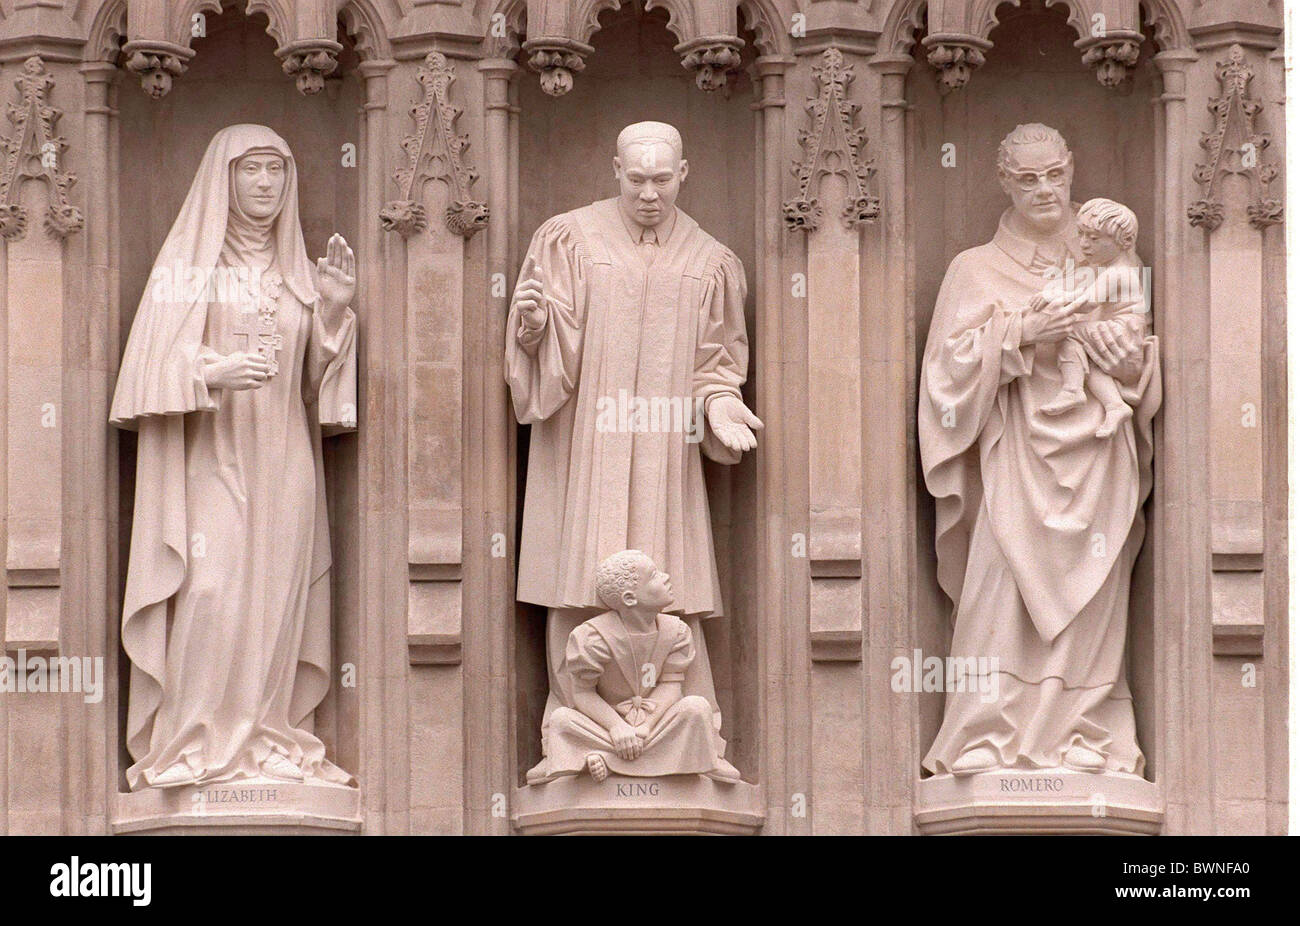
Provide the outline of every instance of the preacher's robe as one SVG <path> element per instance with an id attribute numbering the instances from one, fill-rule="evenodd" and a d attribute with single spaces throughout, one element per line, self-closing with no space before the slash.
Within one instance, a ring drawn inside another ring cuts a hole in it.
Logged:
<path id="1" fill-rule="evenodd" d="M 991 746 L 1006 768 L 1058 767 L 1071 745 L 1087 746 L 1105 756 L 1107 770 L 1141 774 L 1145 762 L 1136 740 L 1132 702 L 1126 678 L 1125 650 L 1131 571 L 1146 529 L 1141 507 L 1151 488 L 1152 419 L 1161 401 L 1156 338 L 1145 338 L 1142 374 L 1134 384 L 1116 383 L 1135 413 L 1108 439 L 1094 436 L 1105 410 L 1090 391 L 1084 404 L 1054 417 L 1040 411 L 1062 388 L 1056 343 L 1021 344 L 1021 312 L 1069 257 L 1078 260 L 1072 228 L 1056 241 L 1034 243 L 1010 230 L 1007 211 L 992 242 L 960 253 L 951 263 L 940 290 L 924 356 L 918 400 L 920 449 L 926 485 L 936 501 L 936 545 L 939 584 L 956 606 L 952 656 L 998 659 L 997 698 L 984 704 L 976 685 L 948 693 L 943 725 L 923 764 L 929 772 L 942 773 L 968 748 Z"/>
<path id="2" fill-rule="evenodd" d="M 518 344 L 519 314 L 513 307 L 507 324 L 506 373 L 518 422 L 532 425 L 518 573 L 517 599 L 553 608 L 605 610 L 594 589 L 596 569 L 605 557 L 628 548 L 642 550 L 671 577 L 680 596 L 673 611 L 703 617 L 721 612 L 722 606 L 700 450 L 719 462 L 734 463 L 740 458 L 718 443 L 705 422 L 694 422 L 701 440 L 692 441 L 689 429 L 632 432 L 608 427 L 598 418 L 623 396 L 674 400 L 689 411 L 695 402 L 728 393 L 738 398 L 747 373 L 748 347 L 744 321 L 745 277 L 738 258 L 679 209 L 669 235 L 647 263 L 613 198 L 551 218 L 535 233 L 519 276 L 521 282 L 534 275 L 544 282 L 545 327 L 534 354 Z"/>
<path id="3" fill-rule="evenodd" d="M 525 350 L 516 338 L 522 322 L 513 304 L 507 324 L 505 370 L 518 422 L 531 425 L 516 598 L 548 607 L 547 664 L 551 691 L 544 712 L 542 738 L 545 751 L 551 715 L 561 704 L 556 695 L 568 636 L 580 623 L 606 609 L 596 594 L 595 572 L 602 559 L 625 549 L 640 549 L 671 577 L 678 596 L 671 611 L 682 614 L 695 637 L 697 654 L 687 671 L 683 691 L 708 700 L 718 728 L 721 721 L 700 619 L 721 613 L 722 603 L 700 452 L 721 463 L 736 463 L 741 456 L 720 443 L 700 414 L 684 428 L 635 431 L 602 414 L 624 396 L 673 401 L 689 415 L 719 394 L 738 397 L 747 374 L 748 346 L 744 320 L 745 276 L 739 259 L 678 208 L 664 240 L 650 246 L 633 237 L 643 233 L 624 219 L 616 199 L 606 199 L 549 219 L 535 233 L 518 277 L 521 284 L 532 276 L 543 282 L 546 320 L 535 350 Z"/>

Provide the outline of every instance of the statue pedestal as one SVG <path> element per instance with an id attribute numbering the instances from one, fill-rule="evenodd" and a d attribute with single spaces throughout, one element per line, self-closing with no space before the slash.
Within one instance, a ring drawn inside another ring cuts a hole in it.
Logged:
<path id="1" fill-rule="evenodd" d="M 1164 821 L 1164 810 L 1157 785 L 1136 776 L 1116 773 L 1094 774 L 1063 769 L 1055 770 L 998 770 L 960 777 L 946 774 L 919 781 L 916 789 L 915 822 L 922 835 L 981 834 L 1043 834 L 1158 835 Z"/>
<path id="2" fill-rule="evenodd" d="M 360 789 L 338 785 L 293 783 L 268 779 L 244 779 L 216 784 L 149 789 L 117 795 L 112 821 L 113 834 L 288 834 L 343 835 L 360 833 L 361 817 Z"/>
<path id="3" fill-rule="evenodd" d="M 522 835 L 622 834 L 627 835 L 672 834 L 754 835 L 763 827 L 765 813 L 760 788 L 745 782 L 730 784 L 719 783 L 699 775 L 679 775 L 656 778 L 640 778 L 612 775 L 598 784 L 589 775 L 569 776 L 539 785 L 529 785 L 515 790 L 512 823 Z"/>

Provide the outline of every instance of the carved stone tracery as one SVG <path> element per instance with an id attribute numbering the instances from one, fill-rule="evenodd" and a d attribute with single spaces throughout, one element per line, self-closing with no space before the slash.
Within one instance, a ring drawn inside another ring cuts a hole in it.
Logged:
<path id="1" fill-rule="evenodd" d="M 384 230 L 397 232 L 406 238 L 427 227 L 427 215 L 423 205 L 415 199 L 418 186 L 428 179 L 443 179 L 447 184 L 449 193 L 445 219 L 449 230 L 468 238 L 488 224 L 489 212 L 487 204 L 470 198 L 470 188 L 478 176 L 478 172 L 465 163 L 461 157 L 469 145 L 469 135 L 456 133 L 455 124 L 462 111 L 450 102 L 449 89 L 455 78 L 454 68 L 442 53 L 430 52 L 418 73 L 418 80 L 424 88 L 423 98 L 410 110 L 417 126 L 415 133 L 404 138 L 402 143 L 407 162 L 394 173 L 400 187 L 401 198 L 387 203 L 379 213 Z"/>
<path id="2" fill-rule="evenodd" d="M 49 195 L 49 205 L 45 218 L 45 227 L 51 236 L 62 239 L 83 227 L 84 219 L 80 210 L 68 202 L 68 191 L 76 183 L 76 176 L 62 169 L 62 156 L 68 145 L 63 136 L 56 134 L 57 123 L 62 113 L 47 102 L 54 80 L 39 56 L 26 59 L 15 84 L 19 92 L 19 101 L 8 105 L 6 113 L 14 131 L 0 139 L 0 149 L 3 153 L 3 164 L 0 168 L 0 236 L 10 240 L 20 238 L 25 234 L 28 220 L 26 208 L 20 202 L 21 183 L 29 178 L 46 182 Z"/>
<path id="3" fill-rule="evenodd" d="M 1198 164 L 1192 175 L 1202 188 L 1202 197 L 1189 206 L 1187 215 L 1192 225 L 1214 231 L 1224 219 L 1224 205 L 1219 196 L 1219 184 L 1224 174 L 1235 174 L 1245 177 L 1249 185 L 1251 200 L 1247 208 L 1250 223 L 1259 229 L 1281 222 L 1283 210 L 1282 200 L 1270 196 L 1270 187 L 1278 172 L 1276 165 L 1262 163 L 1262 154 L 1269 144 L 1269 134 L 1255 130 L 1255 118 L 1262 108 L 1262 102 L 1248 97 L 1248 86 L 1254 75 L 1253 69 L 1246 63 L 1242 46 L 1234 43 L 1226 61 L 1218 62 L 1216 71 L 1221 87 L 1221 96 L 1210 99 L 1209 108 L 1214 115 L 1214 128 L 1203 134 L 1200 144 L 1208 154 L 1207 162 Z"/>
<path id="4" fill-rule="evenodd" d="M 846 64 L 840 51 L 832 46 L 822 53 L 820 65 L 813 67 L 818 93 L 807 101 L 806 108 L 812 118 L 812 128 L 799 132 L 799 141 L 806 153 L 804 159 L 794 163 L 793 172 L 799 181 L 799 195 L 783 204 L 784 221 L 788 229 L 812 231 L 820 226 L 823 210 L 815 192 L 825 174 L 836 174 L 845 178 L 850 194 L 841 215 L 849 229 L 873 221 L 881 215 L 879 199 L 869 193 L 868 183 L 875 171 L 874 159 L 864 159 L 867 142 L 865 128 L 853 126 L 854 116 L 861 107 L 847 98 L 847 90 L 854 77 L 852 65 Z"/>
<path id="5" fill-rule="evenodd" d="M 130 15 L 127 19 L 126 68 L 139 77 L 146 94 L 158 100 L 170 91 L 174 78 L 184 72 L 195 53 L 190 46 L 191 40 L 205 33 L 195 30 L 195 18 L 207 14 L 220 15 L 223 8 L 221 0 L 130 0 Z M 243 8 L 247 16 L 262 14 L 268 18 L 267 32 L 277 41 L 276 53 L 286 74 L 296 79 L 298 89 L 307 96 L 324 89 L 325 78 L 336 70 L 342 46 L 336 39 L 340 2 L 330 0 L 247 0 Z"/>

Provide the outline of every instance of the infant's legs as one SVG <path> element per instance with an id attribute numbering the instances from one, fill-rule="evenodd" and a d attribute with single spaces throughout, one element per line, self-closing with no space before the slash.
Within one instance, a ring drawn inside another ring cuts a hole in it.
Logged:
<path id="1" fill-rule="evenodd" d="M 1084 372 L 1087 367 L 1086 350 L 1078 340 L 1071 336 L 1060 342 L 1058 348 L 1058 363 L 1062 377 L 1062 385 L 1060 391 L 1053 400 L 1042 407 L 1043 414 L 1058 415 L 1085 403 L 1085 395 L 1083 390 L 1084 380 Z"/>
<path id="2" fill-rule="evenodd" d="M 1096 432 L 1097 438 L 1104 438 L 1113 435 L 1121 423 L 1132 416 L 1132 410 L 1121 396 L 1117 385 L 1112 377 L 1094 366 L 1089 369 L 1087 380 L 1088 388 L 1102 403 L 1105 409 L 1105 419 Z"/>

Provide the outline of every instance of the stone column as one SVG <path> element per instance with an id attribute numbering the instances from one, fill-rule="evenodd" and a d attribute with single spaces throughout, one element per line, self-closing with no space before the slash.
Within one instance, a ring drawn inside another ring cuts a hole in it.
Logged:
<path id="1" fill-rule="evenodd" d="M 793 580 L 802 573 L 802 562 L 792 558 L 793 530 L 806 537 L 806 504 L 799 501 L 804 492 L 791 475 L 798 472 L 803 443 L 798 436 L 804 417 L 798 353 L 802 337 L 802 300 L 794 300 L 790 283 L 800 242 L 782 227 L 780 209 L 790 156 L 785 77 L 796 61 L 789 56 L 767 55 L 756 60 L 756 159 L 759 193 L 755 217 L 756 254 L 763 255 L 755 274 L 756 324 L 753 370 L 757 414 L 765 423 L 757 453 L 757 498 L 767 500 L 758 513 L 758 548 L 764 561 L 758 570 L 758 609 L 760 634 L 756 664 L 760 688 L 759 729 L 767 819 L 765 832 L 777 834 L 808 832 L 809 815 L 792 816 L 792 804 L 800 794 L 805 809 L 809 798 L 807 731 L 808 692 L 805 672 L 790 670 L 806 663 L 807 590 L 805 583 Z"/>
<path id="2" fill-rule="evenodd" d="M 359 65 L 364 84 L 361 198 L 362 204 L 358 292 L 359 340 L 357 509 L 360 550 L 334 553 L 358 556 L 358 611 L 355 632 L 355 641 L 343 638 L 336 643 L 338 650 L 358 653 L 356 689 L 341 689 L 338 710 L 341 731 L 354 730 L 360 763 L 355 775 L 362 784 L 364 833 L 401 834 L 408 832 L 408 761 L 405 668 L 407 661 L 405 618 L 407 595 L 401 525 L 406 517 L 403 481 L 405 459 L 404 426 L 406 371 L 404 328 L 405 301 L 400 294 L 401 249 L 380 233 L 375 214 L 390 181 L 389 153 L 393 145 L 387 112 L 392 61 L 371 59 Z"/>
<path id="3" fill-rule="evenodd" d="M 85 346 L 78 354 L 75 391 L 87 399 L 78 443 L 84 450 L 70 468 L 82 498 L 74 522 L 82 555 L 81 609 L 84 615 L 79 651 L 104 660 L 103 699 L 78 713 L 69 737 L 70 753 L 84 751 L 85 774 L 71 776 L 72 806 L 85 809 L 85 832 L 102 834 L 108 831 L 109 796 L 117 790 L 118 741 L 115 735 L 119 692 L 116 684 L 118 647 L 109 644 L 119 636 L 120 602 L 117 594 L 119 569 L 118 530 L 118 431 L 106 425 L 121 347 L 117 234 L 117 111 L 115 107 L 120 71 L 109 62 L 92 62 L 79 66 L 84 80 L 84 165 L 79 163 L 86 200 L 86 288 L 77 341 Z"/>
<path id="4" fill-rule="evenodd" d="M 515 426 L 504 375 L 505 327 L 516 269 L 511 263 L 511 240 L 508 222 L 514 209 L 512 168 L 518 165 L 509 88 L 518 66 L 508 59 L 484 59 L 477 65 L 483 81 L 485 175 L 489 208 L 495 217 L 486 230 L 488 286 L 485 313 L 467 314 L 466 325 L 474 324 L 474 340 L 482 346 L 475 354 L 473 387 L 467 392 L 467 413 L 475 415 L 481 440 L 473 460 L 480 494 L 474 510 L 475 547 L 488 552 L 476 558 L 482 581 L 475 627 L 474 666 L 467 665 L 466 700 L 477 705 L 477 724 L 467 760 L 467 812 L 469 833 L 508 834 L 510 825 L 503 803 L 514 791 L 514 737 L 511 722 L 515 692 L 513 675 L 515 526 Z"/>
<path id="5" fill-rule="evenodd" d="M 1212 629 L 1203 608 L 1210 595 L 1209 556 L 1209 424 L 1204 413 L 1209 400 L 1208 363 L 1210 320 L 1202 270 L 1208 266 L 1203 237 L 1188 225 L 1185 211 L 1192 186 L 1189 175 L 1198 133 L 1188 125 L 1188 75 L 1199 59 L 1193 51 L 1182 49 L 1158 53 L 1154 60 L 1162 75 L 1164 108 L 1162 186 L 1159 192 L 1163 235 L 1153 259 L 1161 272 L 1155 298 L 1155 330 L 1161 341 L 1165 397 L 1155 452 L 1157 473 L 1148 543 L 1153 545 L 1156 578 L 1154 628 L 1156 742 L 1143 745 L 1151 755 L 1155 778 L 1166 798 L 1166 833 L 1213 833 L 1212 709 Z"/>
<path id="6" fill-rule="evenodd" d="M 911 654 L 915 646 L 913 585 L 917 486 L 915 468 L 917 449 L 914 385 L 917 379 L 912 318 L 907 290 L 910 275 L 907 232 L 907 168 L 906 78 L 914 60 L 908 55 L 880 54 L 869 61 L 879 80 L 874 98 L 878 102 L 880 125 L 876 146 L 881 207 L 880 226 L 869 249 L 870 302 L 864 325 L 863 405 L 870 410 L 866 439 L 864 516 L 871 529 L 864 532 L 864 556 L 868 579 L 866 617 L 866 715 L 868 724 L 866 833 L 906 834 L 912 831 L 912 787 L 919 770 L 918 695 L 893 692 L 890 682 L 894 657 Z"/>

